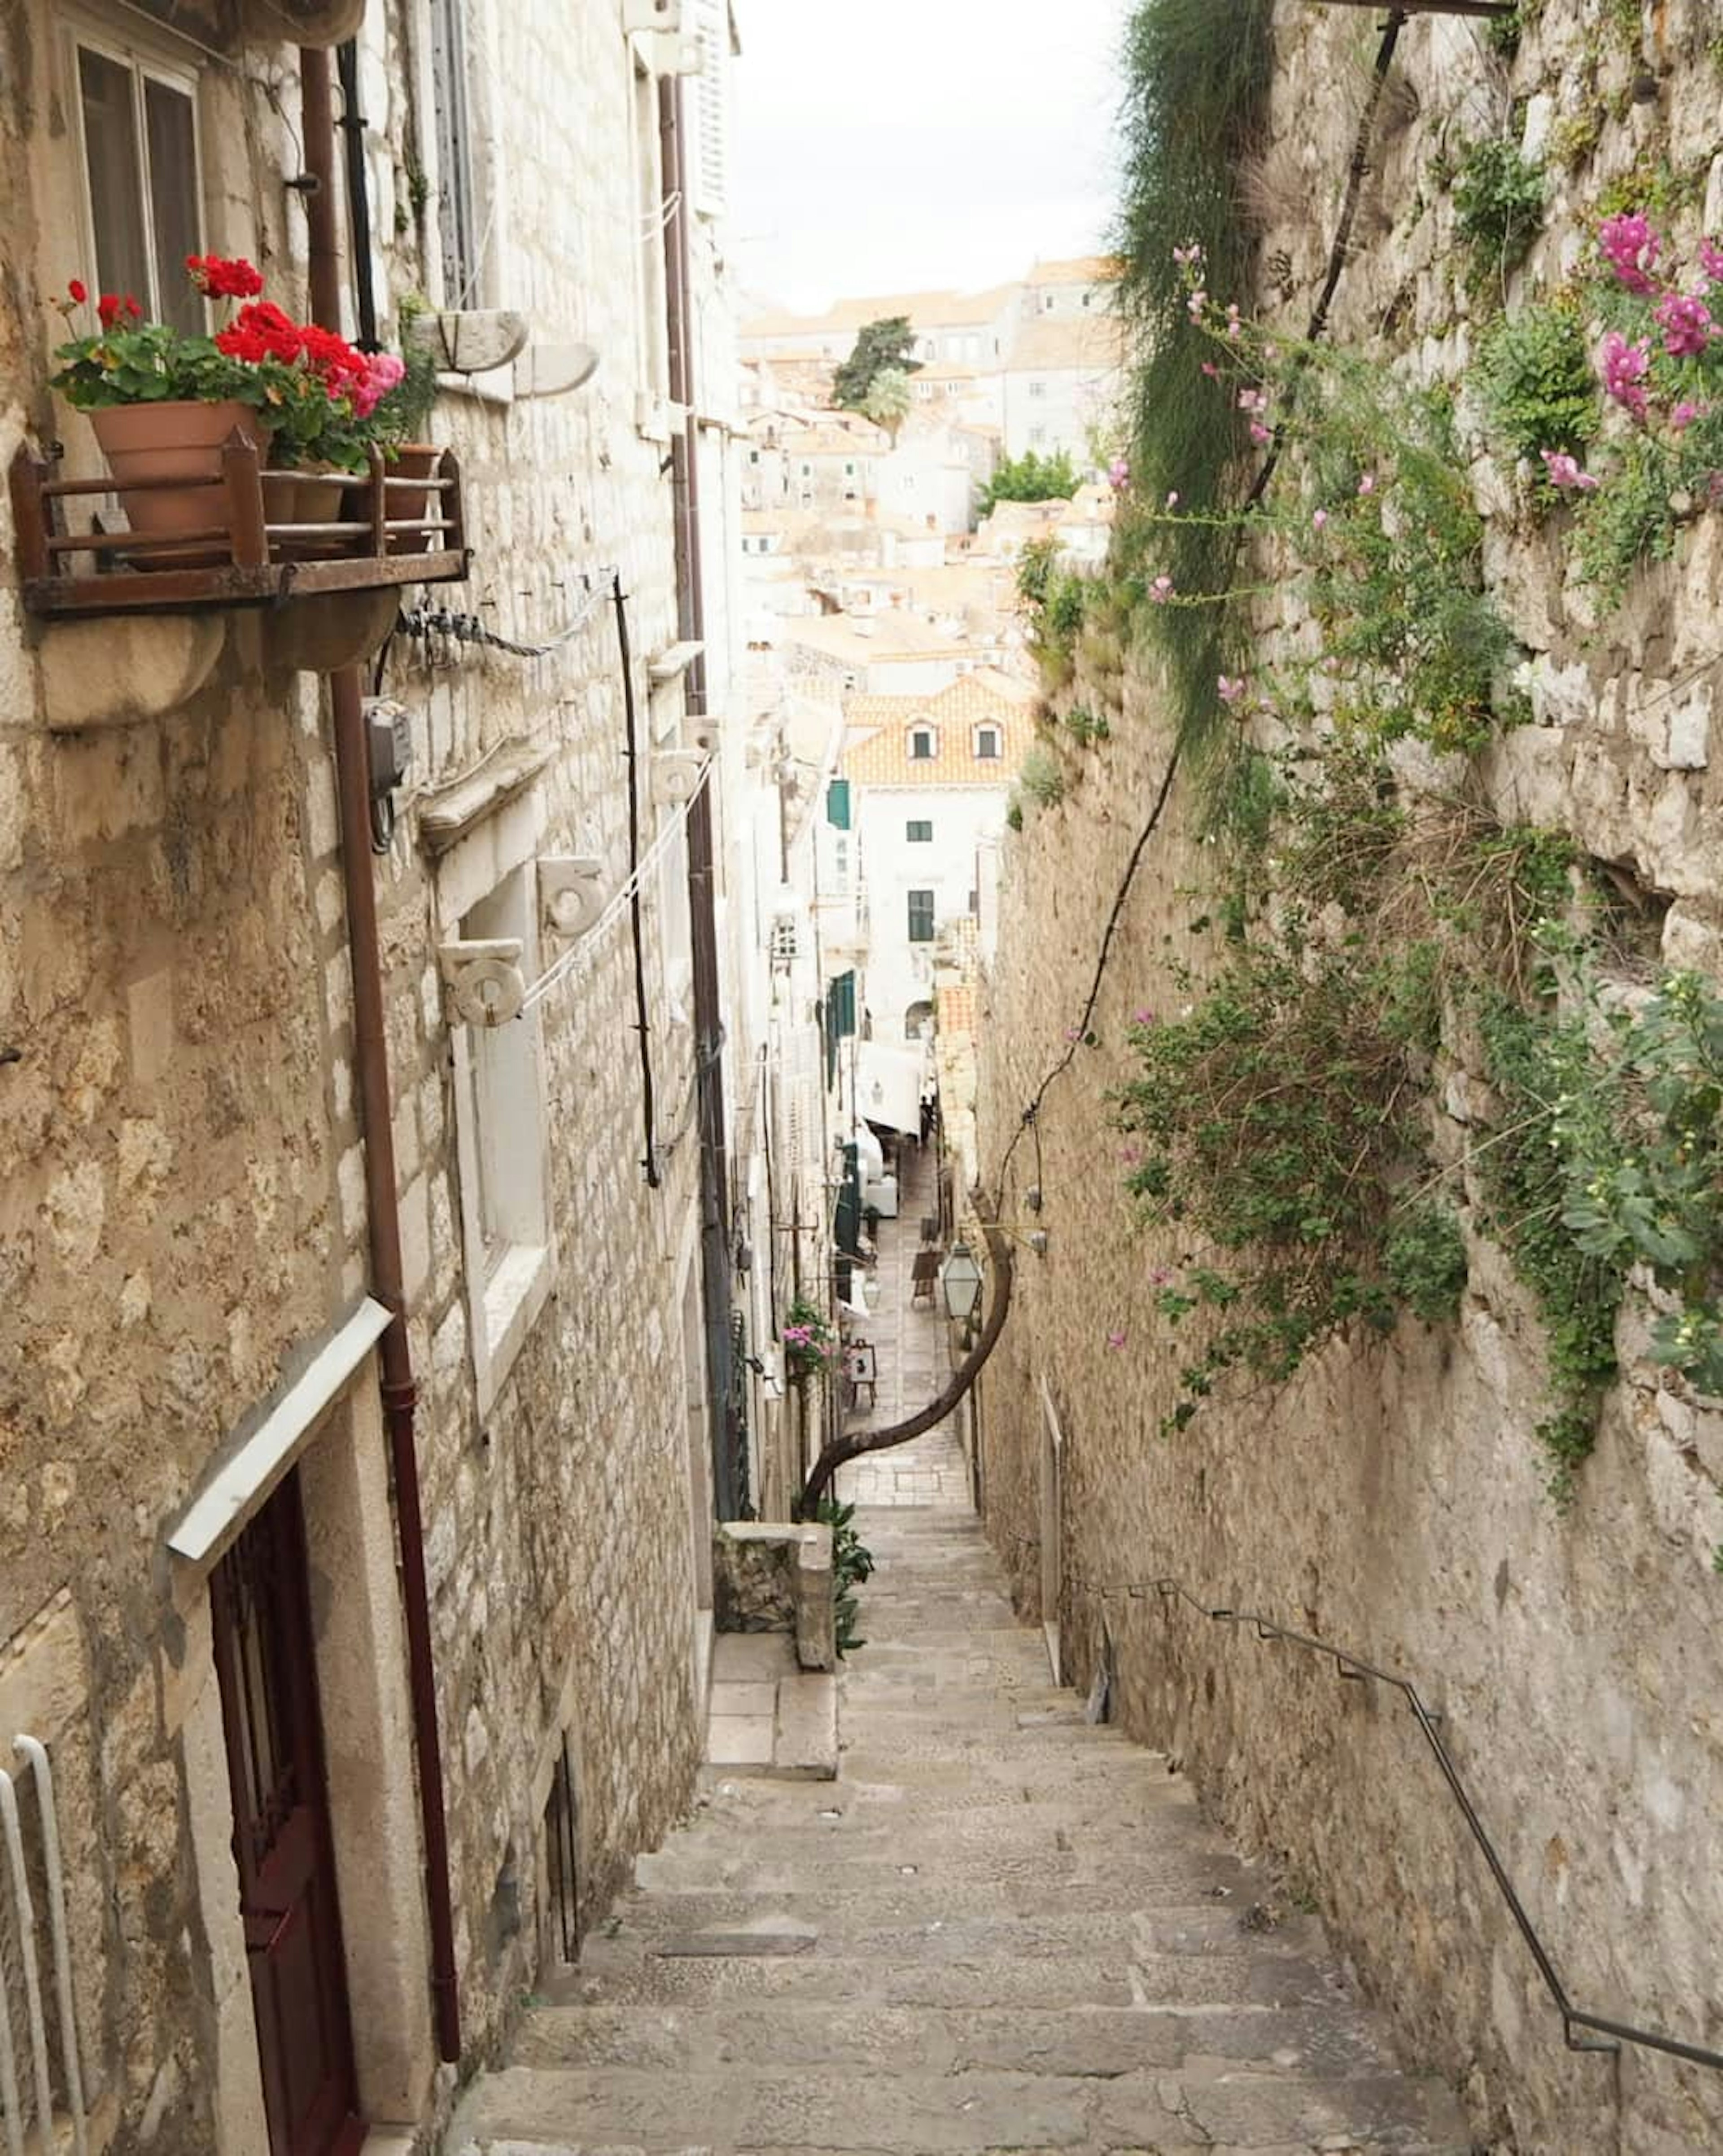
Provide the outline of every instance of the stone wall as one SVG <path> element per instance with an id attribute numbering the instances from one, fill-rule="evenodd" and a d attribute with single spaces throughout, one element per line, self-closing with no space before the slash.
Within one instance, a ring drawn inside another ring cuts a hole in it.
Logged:
<path id="1" fill-rule="evenodd" d="M 85 2058 L 115 2150 L 238 2148 L 254 2046 L 225 1822 L 220 1737 L 209 1681 L 207 1582 L 168 1559 L 163 1543 L 223 1445 L 351 1307 L 369 1280 L 365 1194 L 330 717 L 315 676 L 283 670 L 255 619 L 44 628 L 23 618 L 9 550 L 0 582 L 0 1673 L 49 1640 L 0 1706 L 49 1696 L 79 1894 L 74 1912 Z M 537 1968 L 545 1784 L 566 1732 L 578 1764 L 583 1922 L 677 1813 L 699 1755 L 699 1450 L 705 1441 L 685 845 L 674 844 L 645 893 L 646 961 L 659 1092 L 659 1188 L 647 1187 L 627 917 L 539 1010 L 553 1265 L 545 1301 L 499 1389 L 481 1411 L 469 1333 L 476 1281 L 465 1263 L 450 1013 L 435 952 L 454 930 L 451 860 L 422 844 L 420 806 L 514 747 L 543 759 L 525 800 L 531 854 L 596 854 L 608 896 L 628 873 L 623 697 L 609 608 L 543 660 L 400 634 L 377 677 L 413 712 L 414 766 L 391 847 L 376 860 L 418 1428 L 468 2062 L 491 2046 Z M 439 398 L 433 429 L 464 459 L 473 578 L 431 596 L 522 642 L 552 636 L 583 603 L 583 572 L 621 569 L 638 666 L 678 637 L 665 439 L 641 432 L 637 106 L 649 100 L 614 0 L 495 8 L 478 69 L 506 167 L 493 296 L 531 315 L 536 338 L 591 340 L 604 362 L 589 392 L 525 402 L 479 383 Z M 36 0 L 9 13 L 0 167 L 8 200 L 30 206 L 0 239 L 0 454 L 64 437 L 74 467 L 92 467 L 86 429 L 47 392 L 52 293 L 81 268 L 59 18 Z M 298 171 L 296 55 L 285 46 L 198 73 L 208 245 L 258 259 L 285 304 L 304 303 L 304 220 L 279 176 Z M 423 220 L 425 10 L 373 7 L 362 61 L 382 305 L 435 285 Z M 397 1616 L 372 1628 L 393 1659 L 367 1675 L 385 1706 L 370 1746 L 346 1727 L 329 1746 L 337 1815 L 346 1774 L 390 1777 L 403 1831 L 417 1835 Z M 313 1596 L 323 1645 L 350 1640 L 356 1521 L 312 1519 Z M 399 2120 L 431 2115 L 426 1969 L 397 1971 Z M 331 1508 L 346 1486 L 320 1448 L 380 1444 L 369 1359 L 316 1455 Z M 418 1860 L 409 1851 L 395 1915 L 360 1881 L 368 1922 L 422 1939 Z M 642 677 L 642 749 L 679 744 L 679 684 L 649 707 Z M 724 300 L 704 226 L 698 243 L 708 339 L 717 339 Z M 327 1713 L 367 1692 L 352 1673 L 325 1691 Z M 115 8 L 114 34 L 149 33 Z M 645 808 L 648 842 L 669 812 Z"/>
<path id="2" fill-rule="evenodd" d="M 1645 1358 L 1645 1300 L 1630 1291 L 1618 1328 L 1622 1368 L 1570 1507 L 1555 1507 L 1531 1428 L 1545 1411 L 1542 1341 L 1530 1299 L 1468 1205 L 1469 1281 L 1458 1325 L 1333 1343 L 1282 1389 L 1223 1391 L 1180 1433 L 1163 1437 L 1182 1344 L 1157 1314 L 1151 1271 L 1176 1251 L 1136 1222 L 1110 1096 L 1132 1071 L 1125 1033 L 1134 1011 L 1180 1006 L 1179 963 L 1203 970 L 1218 945 L 1194 927 L 1215 877 L 1183 783 L 1137 876 L 1087 1045 L 1054 1086 L 1005 1178 L 1006 1222 L 1027 1230 L 1021 1193 L 1041 1182 L 1049 1255 L 1018 1264 L 1015 1312 L 984 1387 L 987 1521 L 1028 1611 L 1041 1598 L 1044 1426 L 1061 1426 L 1059 1625 L 1080 1687 L 1110 1638 L 1115 1717 L 1182 1761 L 1232 1831 L 1284 1866 L 1291 1896 L 1311 1896 L 1417 2057 L 1463 2087 L 1480 2139 L 1505 2149 L 1669 2156 L 1723 2136 L 1723 2081 L 1629 2048 L 1617 2063 L 1564 2051 L 1560 2023 L 1410 1717 L 1385 1689 L 1337 1681 L 1332 1665 L 1123 1587 L 1172 1575 L 1208 1605 L 1259 1610 L 1412 1678 L 1444 1716 L 1444 1735 L 1577 2005 L 1723 2047 L 1716 1964 L 1723 1901 L 1702 1849 L 1723 1797 L 1723 1740 L 1703 1680 L 1723 1646 L 1723 1604 L 1710 1555 L 1723 1536 L 1723 1414 Z M 1479 462 L 1492 586 L 1525 650 L 1535 721 L 1505 734 L 1481 764 L 1498 814 L 1554 822 L 1657 898 L 1666 959 L 1719 976 L 1719 798 L 1706 728 L 1719 649 L 1715 519 L 1702 520 L 1613 619 L 1598 623 Z M 1425 379 L 1457 374 L 1475 335 L 1452 252 L 1453 203 L 1434 182 L 1441 152 L 1505 124 L 1513 95 L 1580 110 L 1589 59 L 1608 114 L 1592 162 L 1551 177 L 1551 215 L 1522 277 L 1545 285 L 1577 259 L 1596 190 L 1654 146 L 1685 167 L 1711 150 L 1720 91 L 1702 8 L 1648 9 L 1644 44 L 1592 8 L 1548 0 L 1510 74 L 1463 23 L 1409 23 L 1337 323 L 1358 341 L 1397 310 L 1410 362 Z M 1064 1054 L 1128 854 L 1162 779 L 1171 742 L 1165 704 L 1141 668 L 1126 682 L 1081 678 L 1063 700 L 1112 711 L 1111 742 L 1065 756 L 1069 793 L 1005 844 L 1000 939 L 982 1023 L 980 1156 L 988 1186 L 1042 1075 Z M 1268 173 L 1281 175 L 1264 246 L 1291 320 L 1301 320 L 1327 250 L 1377 26 L 1346 9 L 1281 10 Z M 1466 1113 L 1464 1045 L 1447 1042 L 1445 1101 Z M 1264 637 L 1297 634 L 1298 620 L 1269 603 Z M 1710 171 L 1705 228 L 1718 225 L 1717 167 Z"/>

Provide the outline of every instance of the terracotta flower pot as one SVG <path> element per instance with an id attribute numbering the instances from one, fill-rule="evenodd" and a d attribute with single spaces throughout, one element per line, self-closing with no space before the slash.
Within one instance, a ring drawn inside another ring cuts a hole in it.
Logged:
<path id="1" fill-rule="evenodd" d="M 387 462 L 387 477 L 429 480 L 437 475 L 442 456 L 440 445 L 413 443 L 400 444 Z M 387 495 L 387 516 L 391 523 L 441 514 L 442 495 L 428 485 L 420 489 L 391 489 Z M 393 534 L 387 545 L 390 554 L 414 553 L 427 551 L 433 543 L 441 547 L 443 534 Z"/>
<path id="2" fill-rule="evenodd" d="M 221 477 L 221 449 L 236 429 L 254 442 L 260 459 L 267 454 L 269 436 L 250 407 L 233 400 L 216 403 L 173 400 L 100 408 L 88 414 L 110 472 L 121 489 L 145 481 L 179 480 L 187 484 L 121 495 L 131 530 L 144 537 L 168 536 L 225 523 L 225 503 L 219 491 L 194 482 Z M 132 566 L 143 568 L 211 565 L 228 558 L 226 548 L 209 547 L 138 553 Z"/>
<path id="3" fill-rule="evenodd" d="M 326 524 L 342 521 L 349 486 L 348 476 L 337 470 L 297 470 L 266 471 L 261 475 L 265 525 L 273 529 L 285 526 Z M 299 540 L 290 534 L 272 538 L 271 552 L 287 559 L 333 559 L 354 550 L 359 542 L 325 536 Z"/>

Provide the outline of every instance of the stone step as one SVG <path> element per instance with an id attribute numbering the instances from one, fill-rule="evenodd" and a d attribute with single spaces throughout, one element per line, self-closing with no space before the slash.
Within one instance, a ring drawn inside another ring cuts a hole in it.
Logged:
<path id="1" fill-rule="evenodd" d="M 1201 1852 L 1187 1862 L 1137 1867 L 1131 1876 L 1060 1876 L 1050 1863 L 1023 1865 L 1016 1876 L 957 1878 L 934 1859 L 892 1867 L 897 1876 L 823 1881 L 814 1873 L 804 1886 L 774 1888 L 743 1885 L 666 1884 L 658 1874 L 649 1874 L 649 1891 L 628 1890 L 618 1898 L 608 1922 L 622 1940 L 703 1928 L 727 1929 L 770 1918 L 808 1928 L 824 1943 L 869 1942 L 899 1927 L 907 1934 L 940 1927 L 1056 1922 L 1086 1918 L 1123 1938 L 1137 1917 L 1178 1911 L 1197 1914 L 1219 1902 L 1235 1928 L 1267 1920 L 1274 1904 L 1266 1876 Z"/>
<path id="2" fill-rule="evenodd" d="M 529 2148 L 573 2140 L 621 2142 L 653 2152 L 687 2150 L 689 2120 L 694 2118 L 712 2150 L 875 2150 L 916 2156 L 966 2156 L 966 2153 L 1128 2144 L 1136 2148 L 1228 2143 L 1261 2149 L 1346 2135 L 1374 2150 L 1459 2151 L 1450 2108 L 1417 2084 L 1393 2073 L 1316 2079 L 1228 2068 L 1190 2076 L 1141 2072 L 1105 2077 L 973 2070 L 941 2074 L 904 2070 L 896 2061 L 880 2060 L 873 2071 L 703 2072 L 514 2066 L 485 2081 L 464 2107 L 452 2138 L 454 2150 L 496 2151 L 525 2138 Z"/>
<path id="3" fill-rule="evenodd" d="M 546 2006 L 529 2015 L 515 2052 L 517 2063 L 544 2067 L 623 2066 L 641 2070 L 747 2069 L 793 2057 L 808 2066 L 870 2065 L 887 2057 L 911 2060 L 920 2071 L 949 2072 L 1001 2068 L 1033 2073 L 1111 2075 L 1221 2061 L 1331 2077 L 1392 2071 L 1369 2014 L 1339 2002 L 1323 2007 L 1223 2006 L 1187 2009 L 987 2007 L 969 2010 L 871 2006 L 836 2014 L 828 2004 L 788 1999 L 757 2005 L 734 1999 L 662 2006 Z"/>

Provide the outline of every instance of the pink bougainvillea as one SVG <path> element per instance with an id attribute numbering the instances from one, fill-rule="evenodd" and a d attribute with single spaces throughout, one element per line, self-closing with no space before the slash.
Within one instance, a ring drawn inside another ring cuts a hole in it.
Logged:
<path id="1" fill-rule="evenodd" d="M 1701 298 L 1671 292 L 1666 295 L 1654 310 L 1654 319 L 1664 331 L 1664 349 L 1670 357 L 1692 357 L 1703 353 L 1715 332 L 1708 307 Z"/>
<path id="2" fill-rule="evenodd" d="M 1605 336 L 1599 357 L 1605 393 L 1642 420 L 1646 416 L 1649 399 L 1645 382 L 1650 362 L 1649 339 L 1631 342 L 1618 331 L 1611 331 Z"/>

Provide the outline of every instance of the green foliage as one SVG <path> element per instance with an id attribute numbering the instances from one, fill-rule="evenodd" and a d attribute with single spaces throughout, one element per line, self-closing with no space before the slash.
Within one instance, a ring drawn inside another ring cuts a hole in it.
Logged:
<path id="1" fill-rule="evenodd" d="M 908 316 L 883 317 L 863 326 L 850 353 L 833 374 L 833 402 L 840 407 L 859 410 L 877 377 L 887 370 L 909 374 L 919 369 L 921 362 L 913 356 L 915 333 Z"/>
<path id="2" fill-rule="evenodd" d="M 1597 433 L 1600 416 L 1598 388 L 1578 311 L 1571 303 L 1531 305 L 1498 321 L 1484 343 L 1478 377 L 1490 424 L 1515 456 L 1536 459 L 1544 449 L 1581 456 Z"/>
<path id="3" fill-rule="evenodd" d="M 1044 457 L 1032 449 L 1018 459 L 1004 459 L 982 490 L 977 515 L 984 518 L 1001 501 L 1032 503 L 1072 498 L 1080 482 L 1069 452 L 1062 449 Z"/>
<path id="4" fill-rule="evenodd" d="M 398 308 L 398 336 L 404 372 L 401 381 L 379 401 L 374 415 L 381 433 L 397 443 L 422 441 L 438 392 L 439 352 L 433 312 L 420 295 L 411 293 L 403 297 Z"/>
<path id="5" fill-rule="evenodd" d="M 1200 1309 L 1213 1318 L 1198 1351 L 1180 1370 L 1182 1397 L 1168 1423 L 1182 1427 L 1223 1373 L 1238 1368 L 1271 1383 L 1288 1378 L 1312 1349 L 1355 1321 L 1382 1332 L 1394 1323 L 1397 1296 L 1387 1260 L 1392 1221 L 1403 1270 L 1426 1311 L 1436 1312 L 1451 1251 L 1430 1219 L 1412 1211 L 1394 1219 L 1389 1195 L 1416 1166 L 1422 1144 L 1415 1116 L 1420 1070 L 1437 1029 L 1434 952 L 1416 944 L 1379 956 L 1360 947 L 1305 945 L 1296 935 L 1234 945 L 1184 1017 L 1136 1025 L 1131 1036 L 1142 1068 L 1121 1094 L 1120 1122 L 1144 1142 L 1129 1183 L 1149 1220 L 1190 1245 L 1178 1268 L 1159 1283 L 1159 1309 L 1176 1324 Z"/>
<path id="6" fill-rule="evenodd" d="M 1005 814 L 1005 820 L 1008 829 L 1014 832 L 1020 832 L 1023 826 L 1023 810 L 1021 798 L 1014 793 L 1008 802 Z"/>
<path id="7" fill-rule="evenodd" d="M 859 1604 L 854 1589 L 870 1578 L 875 1568 L 873 1554 L 863 1543 L 854 1523 L 854 1507 L 828 1497 L 821 1499 L 816 1516 L 819 1522 L 832 1527 L 833 1546 L 833 1590 L 837 1652 L 842 1658 L 867 1643 L 856 1632 Z"/>
<path id="8" fill-rule="evenodd" d="M 1383 1247 L 1383 1268 L 1387 1284 L 1398 1300 L 1425 1323 L 1435 1325 L 1450 1322 L 1457 1317 L 1468 1274 L 1468 1255 L 1458 1216 L 1450 1205 L 1428 1200 L 1406 1208 L 1395 1219 Z"/>
<path id="9" fill-rule="evenodd" d="M 1131 481 L 1115 534 L 1116 559 L 1128 575 L 1152 542 L 1156 563 L 1184 594 L 1222 593 L 1229 583 L 1239 542 L 1233 529 L 1192 520 L 1168 531 L 1143 526 L 1131 513 L 1177 490 L 1189 504 L 1215 510 L 1238 498 L 1237 459 L 1245 443 L 1244 418 L 1201 370 L 1208 354 L 1203 340 L 1188 333 L 1186 284 L 1172 250 L 1200 244 L 1210 291 L 1226 299 L 1247 290 L 1253 239 L 1241 209 L 1237 175 L 1265 130 L 1274 0 L 1233 0 L 1219 35 L 1213 0 L 1137 0 L 1127 20 L 1121 58 L 1122 192 L 1114 239 L 1124 264 L 1118 295 L 1135 353 L 1127 399 Z M 1175 710 L 1182 724 L 1213 721 L 1213 685 L 1218 673 L 1235 671 L 1238 632 L 1232 617 L 1219 611 L 1143 606 L 1141 582 L 1134 588 L 1142 619 L 1167 667 Z"/>
<path id="10" fill-rule="evenodd" d="M 1036 742 L 1026 752 L 1018 777 L 1020 788 L 1043 809 L 1057 805 L 1064 798 L 1065 785 L 1063 772 L 1055 757 L 1043 745 Z"/>
<path id="11" fill-rule="evenodd" d="M 1571 1496 L 1575 1468 L 1590 1454 L 1601 1390 L 1616 1374 L 1614 1328 L 1626 1269 L 1581 1246 L 1563 1224 L 1567 1180 L 1553 1127 L 1561 1104 L 1579 1099 L 1589 1080 L 1589 1055 L 1583 1020 L 1551 1016 L 1498 998 L 1486 1008 L 1481 1019 L 1488 1077 L 1502 1100 L 1502 1124 L 1475 1157 L 1492 1232 L 1510 1254 L 1516 1272 L 1532 1294 L 1545 1330 L 1553 1412 L 1537 1425 L 1536 1435 L 1551 1460 L 1551 1491 L 1561 1502 Z"/>
<path id="12" fill-rule="evenodd" d="M 1058 539 L 1050 536 L 1026 542 L 1019 552 L 1017 571 L 1017 588 L 1028 631 L 1028 644 L 1049 683 L 1056 685 L 1070 678 L 1074 652 L 1090 601 L 1100 590 L 1093 579 L 1061 566 Z"/>
<path id="13" fill-rule="evenodd" d="M 1542 223 L 1545 187 L 1540 170 L 1526 161 L 1514 140 L 1499 137 L 1474 143 L 1462 159 L 1453 187 L 1457 234 L 1472 255 L 1469 280 L 1474 289 L 1505 279 L 1526 258 Z"/>
<path id="14" fill-rule="evenodd" d="M 912 393 L 908 372 L 899 367 L 886 367 L 877 371 L 859 403 L 859 409 L 869 420 L 885 429 L 895 442 L 900 426 L 911 408 Z"/>
<path id="15" fill-rule="evenodd" d="M 1065 714 L 1063 722 L 1066 729 L 1076 741 L 1084 745 L 1110 738 L 1110 724 L 1105 715 L 1095 713 L 1082 706 L 1073 708 Z"/>

